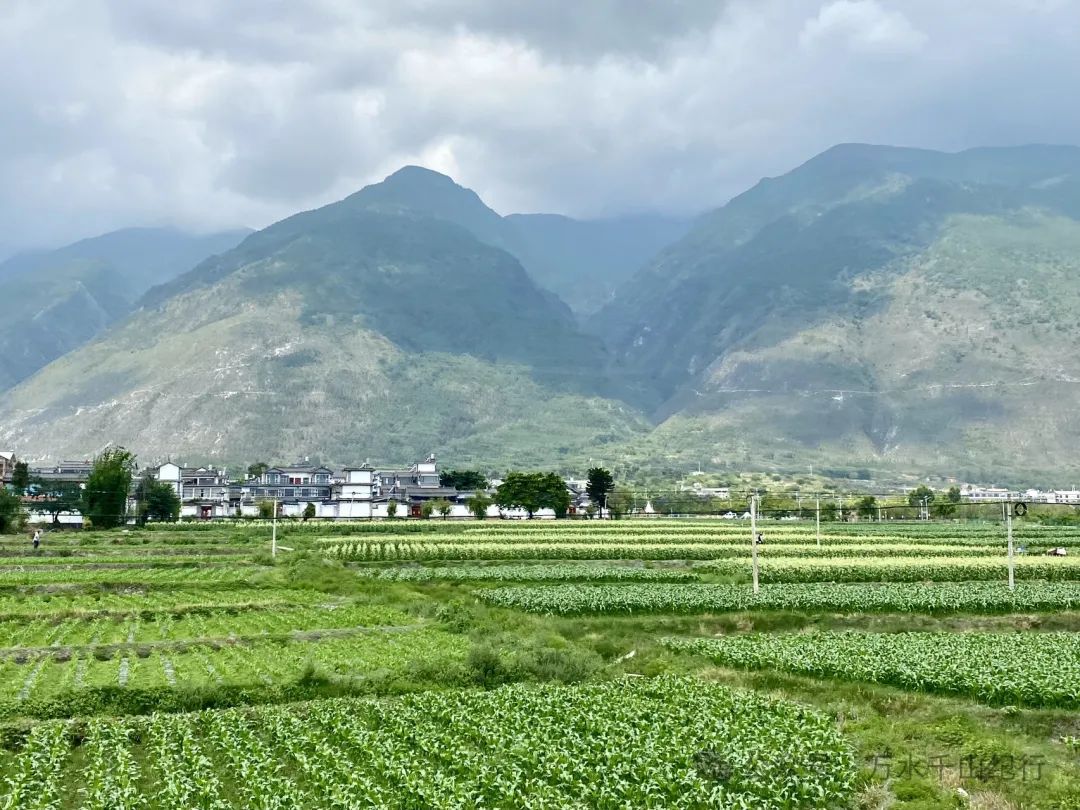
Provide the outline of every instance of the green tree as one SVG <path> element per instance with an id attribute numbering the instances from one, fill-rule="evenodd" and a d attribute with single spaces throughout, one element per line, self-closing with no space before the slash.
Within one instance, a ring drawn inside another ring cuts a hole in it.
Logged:
<path id="1" fill-rule="evenodd" d="M 945 496 L 947 501 L 952 504 L 960 504 L 962 501 L 962 496 L 960 488 L 954 485 L 948 489 Z"/>
<path id="2" fill-rule="evenodd" d="M 20 461 L 14 465 L 12 477 L 12 485 L 16 494 L 21 495 L 26 494 L 30 486 L 31 482 L 28 463 Z"/>
<path id="3" fill-rule="evenodd" d="M 169 484 L 158 480 L 146 473 L 140 480 L 136 489 L 135 498 L 137 506 L 137 519 L 140 525 L 144 525 L 148 519 L 163 522 L 173 522 L 179 519 L 181 508 L 181 503 L 174 488 Z"/>
<path id="4" fill-rule="evenodd" d="M 633 508 L 635 500 L 633 492 L 629 489 L 625 487 L 615 487 L 608 497 L 608 509 L 611 517 L 616 519 L 625 515 Z"/>
<path id="5" fill-rule="evenodd" d="M 316 513 L 317 511 L 314 503 L 310 502 L 306 504 L 302 517 L 305 522 L 316 517 Z"/>
<path id="6" fill-rule="evenodd" d="M 460 491 L 476 491 L 487 490 L 488 482 L 485 476 L 478 471 L 464 470 L 448 470 L 440 473 L 440 485 L 444 487 L 451 487 Z"/>
<path id="7" fill-rule="evenodd" d="M 269 465 L 265 462 L 255 462 L 247 467 L 247 473 L 250 478 L 259 478 L 269 469 Z"/>
<path id="8" fill-rule="evenodd" d="M 602 509 L 606 508 L 608 495 L 614 489 L 614 480 L 610 471 L 601 467 L 596 467 L 588 469 L 586 491 L 593 504 Z"/>
<path id="9" fill-rule="evenodd" d="M 387 504 L 387 516 L 391 518 L 395 517 L 397 513 L 398 505 L 396 501 L 390 500 Z"/>
<path id="10" fill-rule="evenodd" d="M 83 515 L 89 519 L 95 528 L 104 529 L 114 528 L 121 525 L 126 521 L 127 501 L 131 485 L 135 458 L 133 454 L 121 447 L 114 447 L 106 450 L 96 458 L 83 491 L 82 508 Z"/>
<path id="11" fill-rule="evenodd" d="M 486 495 L 478 493 L 467 500 L 466 503 L 469 510 L 477 520 L 483 520 L 486 518 L 488 509 L 493 503 L 492 499 Z"/>
<path id="12" fill-rule="evenodd" d="M 562 479 L 556 473 L 531 473 L 511 472 L 496 491 L 495 502 L 502 508 L 523 508 L 531 519 L 540 508 L 551 508 L 558 517 L 565 517 L 569 509 L 571 498 Z"/>
<path id="13" fill-rule="evenodd" d="M 59 515 L 64 512 L 74 512 L 80 510 L 82 503 L 82 489 L 77 483 L 68 481 L 47 481 L 36 477 L 31 480 L 30 490 L 36 497 L 35 508 L 50 514 L 54 525 L 59 524 Z"/>
<path id="14" fill-rule="evenodd" d="M 274 505 L 273 501 L 267 500 L 263 500 L 258 502 L 257 508 L 259 517 L 263 519 L 271 519 L 274 515 Z"/>
<path id="15" fill-rule="evenodd" d="M 530 519 L 542 506 L 540 488 L 540 474 L 512 472 L 507 475 L 502 484 L 497 488 L 494 501 L 502 508 L 520 508 L 526 511 Z"/>
<path id="16" fill-rule="evenodd" d="M 549 473 L 543 476 L 540 484 L 542 505 L 553 510 L 557 518 L 566 518 L 571 502 L 571 496 L 563 479 L 557 473 Z"/>
<path id="17" fill-rule="evenodd" d="M 431 518 L 431 517 L 434 512 L 435 506 L 433 501 L 427 500 L 422 503 L 420 507 L 420 514 L 422 518 L 427 519 Z"/>
<path id="18" fill-rule="evenodd" d="M 856 510 L 860 517 L 869 518 L 873 518 L 876 514 L 878 506 L 876 498 L 872 495 L 866 495 L 859 500 L 856 505 Z"/>
<path id="19" fill-rule="evenodd" d="M 445 499 L 435 499 L 431 504 L 434 513 L 438 514 L 445 519 L 449 516 L 452 510 L 453 506 L 451 502 Z"/>
<path id="20" fill-rule="evenodd" d="M 24 513 L 20 496 L 0 484 L 0 533 L 9 533 L 18 532 L 22 527 L 24 519 Z"/>
<path id="21" fill-rule="evenodd" d="M 925 485 L 921 485 L 915 489 L 910 491 L 908 495 L 908 501 L 910 506 L 917 507 L 921 507 L 925 504 L 933 504 L 935 497 L 935 493 L 932 489 Z"/>

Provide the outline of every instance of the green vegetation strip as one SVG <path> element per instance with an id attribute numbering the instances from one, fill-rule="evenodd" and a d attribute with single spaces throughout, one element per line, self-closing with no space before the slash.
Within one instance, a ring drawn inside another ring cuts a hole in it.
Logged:
<path id="1" fill-rule="evenodd" d="M 760 563 L 760 579 L 761 583 L 804 582 L 911 582 L 936 581 L 1007 581 L 1008 562 L 1002 555 L 996 558 L 937 558 L 919 561 L 900 558 L 853 560 L 763 558 Z M 1015 562 L 1015 578 L 1027 580 L 1069 581 L 1080 580 L 1080 558 L 1032 557 L 1018 557 Z M 697 570 L 708 570 L 722 575 L 746 574 L 749 570 L 747 561 L 731 562 L 725 561 L 699 566 Z"/>
<path id="2" fill-rule="evenodd" d="M 299 808 L 356 807 L 404 808 L 509 807 L 821 808 L 829 810 L 850 805 L 856 773 L 853 754 L 829 718 L 797 705 L 694 680 L 667 677 L 572 687 L 510 687 L 488 692 L 421 693 L 392 700 L 343 699 L 251 710 L 38 724 L 18 751 L 0 753 L 0 772 L 6 784 L 0 807 L 144 808 L 213 807 Z"/>
<path id="3" fill-rule="evenodd" d="M 748 585 L 674 584 L 570 585 L 527 586 L 499 588 L 478 593 L 479 597 L 494 605 L 537 613 L 560 614 L 701 613 L 741 611 L 754 609 L 808 611 L 900 611 L 924 613 L 997 613 L 1080 608 L 1080 583 L 1023 582 L 1013 591 L 997 583 L 970 582 L 927 585 L 902 583 L 862 584 L 817 583 L 763 586 L 756 597 Z"/>
<path id="4" fill-rule="evenodd" d="M 1080 707 L 1080 633 L 910 633 L 888 634 L 834 633 L 737 635 L 705 639 L 668 638 L 662 641 L 668 648 L 704 655 L 722 665 L 751 669 L 774 669 L 805 675 L 887 684 L 914 691 L 941 692 L 969 696 L 986 703 L 1071 708 Z"/>
<path id="5" fill-rule="evenodd" d="M 99 645 L 173 643 L 191 639 L 242 637 L 262 634 L 279 635 L 297 631 L 365 626 L 408 625 L 417 621 L 404 613 L 386 606 L 350 604 L 296 607 L 275 603 L 265 606 L 251 606 L 246 610 L 237 610 L 235 606 L 203 604 L 199 610 L 182 613 L 130 613 L 113 616 L 92 615 L 80 619 L 31 614 L 0 622 L 0 657 L 15 657 L 22 648 L 47 648 L 55 655 L 68 654 L 69 648 Z"/>
<path id="6" fill-rule="evenodd" d="M 357 575 L 366 578 L 397 581 L 594 581 L 598 582 L 613 581 L 693 582 L 697 579 L 696 575 L 686 571 L 676 569 L 646 568 L 627 565 L 602 565 L 570 564 L 558 565 L 537 564 L 533 565 L 501 565 L 479 566 L 474 565 L 422 567 L 418 566 L 386 568 L 357 568 Z"/>

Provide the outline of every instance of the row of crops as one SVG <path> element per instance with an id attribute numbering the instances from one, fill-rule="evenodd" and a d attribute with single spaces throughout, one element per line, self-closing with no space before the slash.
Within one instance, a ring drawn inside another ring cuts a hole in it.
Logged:
<path id="1" fill-rule="evenodd" d="M 33 728 L 18 751 L 0 751 L 0 774 L 6 784 L 0 807 L 33 810 L 58 807 L 127 809 L 132 808 L 436 808 L 491 807 L 838 808 L 849 804 L 856 776 L 853 754 L 829 718 L 791 704 L 690 679 L 662 678 L 573 687 L 510 687 L 488 692 L 443 692 L 416 694 L 392 700 L 330 700 L 252 710 L 229 710 L 136 718 L 42 723 Z"/>
<path id="2" fill-rule="evenodd" d="M 546 614 L 716 613 L 755 610 L 777 610 L 831 612 L 874 612 L 889 611 L 936 614 L 957 613 L 994 613 L 1080 609 L 1080 583 L 1046 582 L 1023 582 L 1013 590 L 999 583 L 972 582 L 924 584 L 902 583 L 861 583 L 855 584 L 807 583 L 762 586 L 757 595 L 746 585 L 704 584 L 562 584 L 495 588 L 478 594 L 492 605 Z"/>
<path id="3" fill-rule="evenodd" d="M 888 684 L 911 690 L 963 694 L 989 703 L 1080 708 L 1080 633 L 875 633 L 832 633 L 735 635 L 704 639 L 667 638 L 662 642 L 672 649 L 703 655 L 722 665 L 754 669 L 774 669 L 805 675 Z"/>
<path id="4" fill-rule="evenodd" d="M 1008 574 L 1008 561 L 1000 557 L 960 557 L 917 560 L 890 558 L 857 560 L 835 559 L 763 558 L 760 563 L 760 581 L 764 583 L 831 582 L 907 582 L 940 581 L 1006 581 Z M 1016 579 L 1062 581 L 1080 580 L 1080 558 L 1036 557 L 1017 557 L 1014 563 Z M 697 569 L 725 575 L 745 573 L 747 569 L 746 561 L 708 564 Z"/>
<path id="5" fill-rule="evenodd" d="M 278 587 L 254 588 L 240 586 L 233 588 L 216 588 L 209 590 L 197 588 L 111 589 L 84 590 L 74 589 L 43 593 L 35 592 L 0 592 L 0 620 L 32 620 L 36 618 L 63 616 L 90 616 L 133 614 L 152 616 L 163 613 L 175 614 L 229 610 L 264 609 L 294 605 L 311 605 L 327 601 L 325 595 L 307 589 Z"/>
<path id="6" fill-rule="evenodd" d="M 20 649 L 40 650 L 47 648 L 55 653 L 74 647 L 99 645 L 148 644 L 196 639 L 229 639 L 323 629 L 400 626 L 415 623 L 415 619 L 399 610 L 385 606 L 345 603 L 320 606 L 291 607 L 275 605 L 268 608 L 241 611 L 204 604 L 198 612 L 176 614 L 170 613 L 150 614 L 148 619 L 137 613 L 100 617 L 92 614 L 72 617 L 28 616 L 0 621 L 0 656 L 14 657 Z"/>
<path id="7" fill-rule="evenodd" d="M 632 565 L 618 565 L 561 563 L 557 564 L 424 566 L 360 568 L 355 572 L 362 578 L 387 581 L 423 582 L 430 581 L 501 581 L 505 582 L 580 581 L 603 582 L 690 582 L 698 579 L 693 573 L 679 568 L 649 568 Z"/>
<path id="8" fill-rule="evenodd" d="M 404 629 L 395 632 L 376 630 L 359 637 L 355 634 L 331 635 L 313 640 L 255 641 L 241 644 L 193 642 L 175 647 L 151 646 L 113 650 L 101 647 L 81 651 L 70 657 L 38 656 L 23 661 L 10 657 L 0 659 L 0 715 L 34 714 L 36 710 L 32 704 L 80 690 L 114 688 L 153 690 L 177 688 L 192 689 L 227 686 L 256 687 L 293 684 L 314 666 L 323 677 L 348 682 L 375 674 L 403 673 L 431 658 L 444 663 L 464 659 L 468 643 L 464 637 L 426 628 Z"/>

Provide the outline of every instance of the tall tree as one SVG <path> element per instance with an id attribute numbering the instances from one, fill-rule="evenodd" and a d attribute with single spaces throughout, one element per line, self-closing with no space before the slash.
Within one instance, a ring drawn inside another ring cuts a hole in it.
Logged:
<path id="1" fill-rule="evenodd" d="M 488 482 L 485 476 L 478 471 L 468 470 L 448 470 L 440 473 L 440 485 L 444 487 L 451 487 L 460 491 L 476 491 L 487 490 Z"/>
<path id="2" fill-rule="evenodd" d="M 0 533 L 9 533 L 18 531 L 22 527 L 23 517 L 22 502 L 20 496 L 0 484 Z"/>
<path id="3" fill-rule="evenodd" d="M 590 499 L 602 510 L 606 508 L 608 495 L 614 488 L 614 480 L 610 471 L 601 467 L 596 467 L 588 469 L 586 491 Z"/>
<path id="4" fill-rule="evenodd" d="M 932 489 L 925 485 L 921 485 L 908 493 L 908 501 L 910 506 L 916 506 L 921 507 L 925 504 L 933 504 L 935 497 L 935 493 Z"/>
<path id="5" fill-rule="evenodd" d="M 135 493 L 135 499 L 137 507 L 137 520 L 141 526 L 148 520 L 164 522 L 173 522 L 179 519 L 181 508 L 181 502 L 173 486 L 165 482 L 160 481 L 147 473 L 140 480 Z"/>
<path id="6" fill-rule="evenodd" d="M 131 485 L 135 458 L 133 454 L 121 447 L 114 447 L 106 450 L 95 459 L 90 475 L 83 490 L 82 509 L 83 515 L 89 518 L 95 528 L 107 529 L 122 525 L 126 520 L 126 512 L 127 500 Z"/>
<path id="7" fill-rule="evenodd" d="M 12 485 L 17 495 L 23 495 L 27 493 L 31 483 L 28 462 L 18 461 L 14 466 L 12 477 Z"/>
<path id="8" fill-rule="evenodd" d="M 248 476 L 251 478 L 259 478 L 269 469 L 269 465 L 265 462 L 260 461 L 252 464 L 247 468 Z"/>
<path id="9" fill-rule="evenodd" d="M 878 506 L 876 498 L 872 495 L 866 495 L 857 502 L 856 509 L 860 517 L 871 518 L 875 516 Z"/>

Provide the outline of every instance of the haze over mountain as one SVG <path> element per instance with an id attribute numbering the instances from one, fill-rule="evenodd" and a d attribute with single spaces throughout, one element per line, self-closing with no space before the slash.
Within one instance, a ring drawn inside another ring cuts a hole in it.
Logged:
<path id="1" fill-rule="evenodd" d="M 436 448 L 479 460 L 506 455 L 508 447 L 524 461 L 545 462 L 588 446 L 606 446 L 646 428 L 634 411 L 609 397 L 611 388 L 599 374 L 606 360 L 599 340 L 582 334 L 569 309 L 557 296 L 538 287 L 512 255 L 483 241 L 454 219 L 495 241 L 504 222 L 471 193 L 438 174 L 407 168 L 377 186 L 320 209 L 298 214 L 251 235 L 238 245 L 145 295 L 136 313 L 100 339 L 49 366 L 4 399 L 3 442 L 48 455 L 85 454 L 112 440 L 151 456 L 289 458 L 312 453 L 335 459 L 409 458 Z"/>
<path id="2" fill-rule="evenodd" d="M 694 459 L 707 447 L 715 460 L 805 468 L 807 463 L 938 471 L 992 479 L 1014 471 L 1078 470 L 1080 426 L 1074 418 L 1080 361 L 1071 350 L 1080 334 L 1075 316 L 1080 302 L 1080 151 L 1070 146 L 975 149 L 956 154 L 851 144 L 834 147 L 780 178 L 767 179 L 699 221 L 690 233 L 635 276 L 591 323 L 616 355 L 610 372 L 634 387 L 633 400 L 661 423 L 643 454 Z"/>
<path id="3" fill-rule="evenodd" d="M 1070 349 L 1080 335 L 1080 149 L 1042 146 L 941 152 L 850 144 L 832 148 L 782 177 L 767 179 L 700 220 L 619 286 L 614 299 L 588 320 L 586 336 L 567 306 L 534 280 L 537 244 L 558 272 L 574 264 L 559 252 L 581 256 L 624 237 L 592 235 L 567 248 L 580 224 L 539 216 L 501 217 L 447 177 L 411 166 L 330 206 L 289 217 L 143 296 L 139 310 L 93 343 L 56 361 L 3 398 L 0 443 L 54 455 L 85 454 L 112 440 L 145 454 L 228 459 L 316 454 L 329 460 L 402 459 L 433 450 L 462 462 L 512 466 L 572 464 L 600 456 L 656 466 L 710 459 L 733 467 L 871 469 L 936 472 L 980 479 L 1080 472 L 1080 427 L 1073 420 L 1080 366 Z M 605 287 L 607 270 L 598 259 L 565 276 L 573 289 Z"/>
<path id="4" fill-rule="evenodd" d="M 163 228 L 130 228 L 83 240 L 58 249 L 20 253 L 0 263 L 0 300 L 14 302 L 0 322 L 0 392 L 28 376 L 47 363 L 86 342 L 129 311 L 132 305 L 145 291 L 184 272 L 208 256 L 235 246 L 247 233 L 241 230 L 199 236 Z"/>

